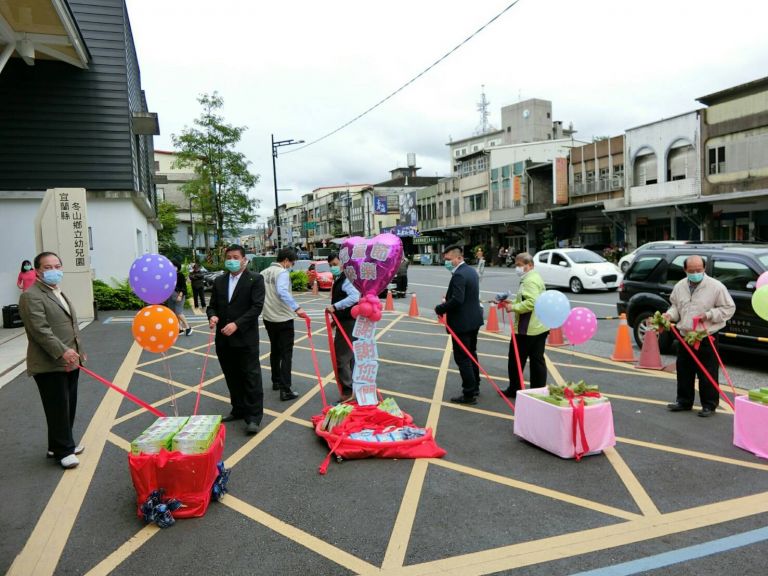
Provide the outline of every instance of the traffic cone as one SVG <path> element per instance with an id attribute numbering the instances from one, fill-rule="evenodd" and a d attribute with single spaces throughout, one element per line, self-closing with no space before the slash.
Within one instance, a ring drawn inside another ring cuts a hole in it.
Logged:
<path id="1" fill-rule="evenodd" d="M 645 333 L 643 340 L 640 357 L 636 367 L 639 368 L 655 370 L 663 370 L 664 368 L 661 360 L 658 339 L 658 334 L 656 330 L 649 329 Z"/>
<path id="2" fill-rule="evenodd" d="M 316 278 L 313 282 L 312 287 L 312 294 L 314 295 L 318 295 L 318 284 Z"/>
<path id="3" fill-rule="evenodd" d="M 384 311 L 394 311 L 394 307 L 393 298 L 391 290 L 388 290 L 387 293 Z"/>
<path id="4" fill-rule="evenodd" d="M 549 330 L 549 335 L 546 344 L 547 346 L 558 347 L 566 345 L 561 328 L 553 328 Z"/>
<path id="5" fill-rule="evenodd" d="M 499 326 L 497 314 L 497 308 L 494 304 L 490 308 L 488 318 L 485 329 L 487 332 L 498 333 L 499 331 Z"/>
<path id="6" fill-rule="evenodd" d="M 622 313 L 620 316 L 619 324 L 617 332 L 616 341 L 613 354 L 611 356 L 611 360 L 622 362 L 636 362 L 632 347 L 630 333 L 626 318 L 626 314 Z"/>
<path id="7" fill-rule="evenodd" d="M 407 314 L 411 317 L 419 317 L 418 305 L 417 302 L 416 296 L 415 292 L 412 296 L 412 297 L 410 305 L 409 314 Z"/>

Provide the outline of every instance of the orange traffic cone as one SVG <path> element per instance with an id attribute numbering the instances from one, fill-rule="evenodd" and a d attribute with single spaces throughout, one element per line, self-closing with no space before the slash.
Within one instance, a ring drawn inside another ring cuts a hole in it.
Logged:
<path id="1" fill-rule="evenodd" d="M 658 334 L 656 330 L 649 329 L 645 332 L 639 360 L 636 366 L 638 368 L 657 370 L 663 370 L 664 368 L 661 360 L 658 339 Z"/>
<path id="2" fill-rule="evenodd" d="M 620 317 L 615 346 L 614 351 L 611 357 L 612 360 L 622 362 L 635 362 L 635 359 L 632 347 L 630 333 L 626 318 L 626 314 L 622 313 Z"/>
<path id="3" fill-rule="evenodd" d="M 549 330 L 549 335 L 547 339 L 546 345 L 554 347 L 564 346 L 566 345 L 561 328 L 553 328 Z"/>
<path id="4" fill-rule="evenodd" d="M 416 296 L 415 292 L 412 296 L 412 297 L 410 305 L 409 314 L 407 314 L 411 317 L 419 317 L 418 305 L 417 302 Z"/>
<path id="5" fill-rule="evenodd" d="M 318 284 L 316 278 L 313 282 L 312 287 L 312 293 L 313 295 L 317 295 L 318 293 Z"/>
<path id="6" fill-rule="evenodd" d="M 388 290 L 387 293 L 384 311 L 394 311 L 394 307 L 393 298 L 391 290 Z"/>
<path id="7" fill-rule="evenodd" d="M 499 326 L 497 314 L 497 309 L 495 305 L 492 305 L 490 308 L 487 323 L 485 329 L 487 332 L 498 333 L 499 331 Z"/>

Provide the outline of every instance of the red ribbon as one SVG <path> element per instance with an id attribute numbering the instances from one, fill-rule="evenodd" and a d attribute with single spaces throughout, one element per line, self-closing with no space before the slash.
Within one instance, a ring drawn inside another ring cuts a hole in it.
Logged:
<path id="1" fill-rule="evenodd" d="M 121 394 L 131 401 L 159 417 L 163 417 L 167 416 L 163 412 L 141 400 L 129 392 L 117 386 L 111 382 L 89 370 L 83 366 L 79 366 L 81 370 L 101 383 Z"/>
<path id="2" fill-rule="evenodd" d="M 564 396 L 569 402 L 572 409 L 572 434 L 574 450 L 574 455 L 577 462 L 580 461 L 584 454 L 589 452 L 589 448 L 584 425 L 584 410 L 585 406 L 584 397 L 600 397 L 600 392 L 586 392 L 576 395 L 571 388 L 564 387 Z M 579 451 L 577 445 L 577 437 L 580 438 L 582 451 Z M 579 402 L 575 404 L 573 400 L 578 398 Z"/>
<path id="3" fill-rule="evenodd" d="M 520 385 L 520 389 L 525 389 L 523 373 L 514 327 L 513 316 L 513 311 L 510 315 L 510 326 L 511 338 L 513 345 L 515 356 L 517 363 L 518 373 Z M 498 307 L 505 311 L 504 301 L 498 303 Z"/>
<path id="4" fill-rule="evenodd" d="M 324 409 L 328 407 L 327 401 L 324 389 L 315 347 L 312 339 L 311 320 L 308 316 L 304 318 L 307 329 L 308 338 L 310 345 L 314 368 L 316 375 Z"/>
<path id="5" fill-rule="evenodd" d="M 448 325 L 446 321 L 444 324 L 447 330 L 454 340 L 484 375 L 497 392 L 504 402 L 511 408 L 514 413 L 515 410 L 515 405 L 506 396 L 486 371 L 479 363 L 476 358 L 472 355 L 453 330 Z"/>
<path id="6" fill-rule="evenodd" d="M 198 387 L 195 404 L 194 408 L 193 415 L 197 415 L 201 394 L 202 385 L 205 377 L 207 366 L 208 360 L 210 355 L 210 351 L 214 338 L 214 332 L 215 328 L 212 328 L 209 333 L 209 338 L 208 342 L 200 380 Z"/>

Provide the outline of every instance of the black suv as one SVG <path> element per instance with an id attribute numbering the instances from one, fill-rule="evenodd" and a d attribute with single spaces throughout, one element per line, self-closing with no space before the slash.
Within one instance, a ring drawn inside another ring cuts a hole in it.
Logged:
<path id="1" fill-rule="evenodd" d="M 655 246 L 640 250 L 619 287 L 618 313 L 627 313 L 627 320 L 633 331 L 635 340 L 640 347 L 646 329 L 645 320 L 657 310 L 663 312 L 668 309 L 670 295 L 675 284 L 686 276 L 682 265 L 688 256 L 697 255 L 704 259 L 706 274 L 721 281 L 728 289 L 736 305 L 736 312 L 720 333 L 720 346 L 768 352 L 768 323 L 757 316 L 753 310 L 751 300 L 759 276 L 768 269 L 768 244 L 758 243 L 695 243 Z M 660 349 L 668 352 L 675 336 L 664 332 L 660 337 Z"/>

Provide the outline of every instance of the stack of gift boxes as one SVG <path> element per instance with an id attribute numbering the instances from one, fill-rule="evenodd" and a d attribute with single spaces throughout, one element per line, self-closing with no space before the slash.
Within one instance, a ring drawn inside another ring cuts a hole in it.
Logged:
<path id="1" fill-rule="evenodd" d="M 749 400 L 760 403 L 764 404 L 768 404 L 768 387 L 762 387 L 749 390 L 748 395 Z"/>
<path id="2" fill-rule="evenodd" d="M 131 443 L 131 453 L 135 455 L 140 454 L 157 454 L 163 449 L 170 451 L 177 451 L 183 454 L 199 454 L 207 451 L 218 434 L 221 420 L 221 415 L 201 415 L 188 417 L 164 417 L 157 420 Z"/>

